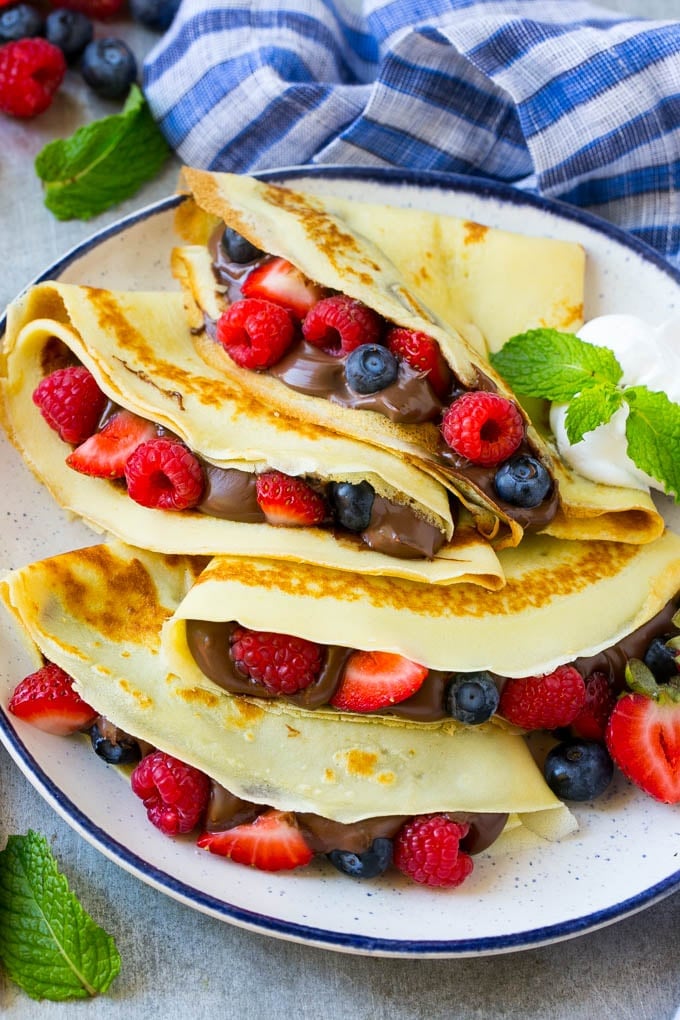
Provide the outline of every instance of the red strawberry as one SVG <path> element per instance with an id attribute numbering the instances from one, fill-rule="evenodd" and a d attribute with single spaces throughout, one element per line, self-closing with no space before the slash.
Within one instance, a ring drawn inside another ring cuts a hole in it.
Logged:
<path id="1" fill-rule="evenodd" d="M 244 297 L 264 299 L 284 307 L 299 319 L 303 319 L 315 303 L 325 296 L 326 290 L 305 277 L 303 273 L 284 258 L 275 257 L 256 266 L 248 275 L 242 285 L 241 290 Z"/>
<path id="2" fill-rule="evenodd" d="M 234 362 L 241 367 L 253 370 L 265 369 L 277 363 L 284 355 L 295 339 L 295 326 L 288 310 L 271 301 L 254 298 L 245 298 L 235 302 L 228 307 L 217 322 L 216 333 L 217 339 Z"/>
<path id="3" fill-rule="evenodd" d="M 249 865 L 264 871 L 290 870 L 310 863 L 313 853 L 296 824 L 294 815 L 270 808 L 250 823 L 245 823 L 220 832 L 204 832 L 197 841 L 197 845 L 215 854 L 228 857 L 238 863 Z"/>
<path id="4" fill-rule="evenodd" d="M 474 464 L 485 466 L 493 466 L 510 457 L 519 447 L 524 437 L 524 421 L 516 405 L 510 400 L 496 393 L 484 391 L 468 391 L 452 403 L 443 416 L 441 429 L 444 440 L 454 451 Z"/>
<path id="5" fill-rule="evenodd" d="M 680 683 L 673 681 L 658 685 L 652 675 L 640 662 L 632 668 L 632 661 L 626 671 L 626 680 L 635 692 L 623 695 L 617 702 L 609 719 L 606 735 L 607 748 L 615 763 L 629 780 L 656 800 L 672 804 L 680 803 Z"/>
<path id="6" fill-rule="evenodd" d="M 99 714 L 81 698 L 72 687 L 73 680 L 67 673 L 54 663 L 47 663 L 45 666 L 24 678 L 16 687 L 9 701 L 9 710 L 24 721 L 46 732 L 62 736 L 69 735 L 89 727 Z"/>
<path id="7" fill-rule="evenodd" d="M 354 651 L 349 657 L 340 683 L 330 701 L 331 706 L 341 710 L 356 712 L 370 712 L 404 701 L 419 689 L 428 673 L 427 668 L 400 655 L 386 652 Z"/>
<path id="8" fill-rule="evenodd" d="M 108 419 L 100 431 L 92 435 L 73 451 L 66 459 L 67 465 L 77 471 L 92 476 L 111 479 L 124 477 L 126 461 L 138 446 L 157 435 L 157 431 L 154 424 L 126 410 L 119 410 Z"/>
<path id="9" fill-rule="evenodd" d="M 439 349 L 437 342 L 425 333 L 400 327 L 393 327 L 387 334 L 386 343 L 391 352 L 408 363 L 413 368 L 418 371 L 427 373 L 429 382 L 436 395 L 443 399 L 451 388 L 451 372 Z"/>
<path id="10" fill-rule="evenodd" d="M 269 523 L 274 525 L 291 526 L 307 526 L 319 524 L 326 518 L 327 513 L 323 498 L 303 480 L 278 471 L 269 471 L 258 475 L 256 481 L 256 498 Z"/>
<path id="11" fill-rule="evenodd" d="M 76 444 L 82 443 L 95 432 L 100 418 L 106 406 L 107 399 L 89 370 L 81 365 L 58 369 L 43 378 L 33 392 L 32 398 L 48 425 L 67 443 Z"/>
<path id="12" fill-rule="evenodd" d="M 615 703 L 616 697 L 608 676 L 601 672 L 597 671 L 585 678 L 585 701 L 584 706 L 572 722 L 570 728 L 573 735 L 583 739 L 604 742 L 606 729 L 608 720 Z"/>
<path id="13" fill-rule="evenodd" d="M 527 730 L 544 729 L 550 730 L 568 726 L 585 705 L 585 684 L 580 674 L 574 667 L 566 665 L 559 667 L 549 674 L 506 680 L 501 694 L 497 713 L 509 721 Z"/>
<path id="14" fill-rule="evenodd" d="M 322 299 L 316 303 L 306 316 L 302 325 L 303 336 L 312 345 L 333 356 L 340 357 L 348 354 L 359 346 L 368 343 L 380 343 L 383 323 L 379 315 L 360 301 L 341 294 L 337 294 Z"/>

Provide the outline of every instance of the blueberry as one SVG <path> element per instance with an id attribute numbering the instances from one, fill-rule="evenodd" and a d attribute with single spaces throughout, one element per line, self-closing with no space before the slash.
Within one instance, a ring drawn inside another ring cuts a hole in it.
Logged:
<path id="1" fill-rule="evenodd" d="M 104 98 L 115 99 L 124 97 L 137 76 L 137 64 L 134 55 L 124 41 L 114 38 L 105 38 L 92 41 L 86 47 L 83 54 L 81 66 L 81 75 L 96 94 Z"/>
<path id="2" fill-rule="evenodd" d="M 349 530 L 355 532 L 363 532 L 369 525 L 375 494 L 375 490 L 366 480 L 356 484 L 347 482 L 331 483 L 329 487 L 329 499 L 334 509 L 337 522 Z"/>
<path id="3" fill-rule="evenodd" d="M 256 259 L 264 253 L 255 246 L 233 228 L 227 227 L 223 232 L 221 240 L 222 249 L 230 260 L 238 264 L 246 264 Z"/>
<path id="4" fill-rule="evenodd" d="M 101 718 L 91 727 L 89 733 L 92 746 L 96 754 L 109 764 L 118 765 L 137 763 L 141 760 L 141 753 L 139 745 L 136 739 Z"/>
<path id="5" fill-rule="evenodd" d="M 658 683 L 666 683 L 672 678 L 678 676 L 678 667 L 674 650 L 668 647 L 666 643 L 670 636 L 656 637 L 652 640 L 645 653 L 643 659 L 646 666 L 650 669 Z"/>
<path id="6" fill-rule="evenodd" d="M 396 381 L 398 373 L 398 360 L 386 347 L 376 344 L 364 344 L 354 349 L 348 356 L 345 365 L 345 375 L 348 386 L 358 394 L 371 394 L 384 389 Z"/>
<path id="7" fill-rule="evenodd" d="M 526 508 L 538 506 L 550 493 L 552 486 L 552 480 L 547 470 L 541 462 L 529 455 L 519 455 L 502 464 L 496 472 L 494 480 L 495 489 L 500 498 L 511 505 Z"/>
<path id="8" fill-rule="evenodd" d="M 45 32 L 47 40 L 62 50 L 67 61 L 72 62 L 80 56 L 93 37 L 93 25 L 90 19 L 83 13 L 65 8 L 56 8 L 48 14 L 45 25 Z"/>
<path id="9" fill-rule="evenodd" d="M 379 836 L 373 842 L 370 848 L 359 854 L 350 851 L 334 850 L 327 855 L 331 863 L 341 872 L 355 878 L 368 879 L 376 877 L 384 873 L 392 862 L 393 850 L 392 840 Z"/>
<path id="10" fill-rule="evenodd" d="M 458 721 L 471 725 L 478 725 L 488 720 L 496 711 L 499 701 L 499 691 L 490 673 L 482 671 L 477 673 L 459 674 L 448 684 L 445 694 L 445 711 Z"/>
<path id="11" fill-rule="evenodd" d="M 44 28 L 43 17 L 36 8 L 28 4 L 20 3 L 4 9 L 0 12 L 0 43 L 12 42 L 24 38 L 39 36 L 43 34 Z"/>
<path id="12" fill-rule="evenodd" d="M 560 799 L 576 801 L 590 801 L 602 794 L 611 781 L 613 773 L 613 764 L 605 746 L 599 742 L 583 740 L 567 740 L 557 745 L 548 753 L 544 765 L 544 776 L 549 787 Z"/>
<path id="13" fill-rule="evenodd" d="M 163 32 L 170 26 L 176 14 L 180 4 L 180 0 L 129 0 L 129 9 L 133 19 L 151 29 Z"/>

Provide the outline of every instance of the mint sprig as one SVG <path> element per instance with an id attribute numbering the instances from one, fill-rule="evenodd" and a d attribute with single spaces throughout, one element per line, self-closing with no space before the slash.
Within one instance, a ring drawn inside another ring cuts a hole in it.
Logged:
<path id="1" fill-rule="evenodd" d="M 56 861 L 45 838 L 30 829 L 24 836 L 9 836 L 6 847 L 0 854 L 0 957 L 9 977 L 32 998 L 59 1001 L 86 998 L 105 992 L 119 972 L 121 961 L 113 939 L 93 921 L 70 890 L 66 879 L 58 870 Z"/>
<path id="2" fill-rule="evenodd" d="M 133 84 L 121 113 L 108 116 L 83 126 L 67 139 L 57 139 L 47 144 L 35 159 L 36 174 L 44 183 L 44 204 L 59 220 L 76 219 L 87 220 L 129 197 L 160 170 L 170 152 L 168 145 L 154 120 L 141 90 Z"/>
<path id="3" fill-rule="evenodd" d="M 570 404 L 564 421 L 569 443 L 576 444 L 587 433 L 608 422 L 617 409 L 627 404 L 626 435 L 628 456 L 639 469 L 659 482 L 666 492 L 680 502 L 680 406 L 669 399 L 665 393 L 651 391 L 645 386 L 621 386 L 623 371 L 611 349 L 590 344 L 574 335 L 551 329 L 537 329 L 512 337 L 501 350 L 490 355 L 491 364 L 517 394 Z"/>

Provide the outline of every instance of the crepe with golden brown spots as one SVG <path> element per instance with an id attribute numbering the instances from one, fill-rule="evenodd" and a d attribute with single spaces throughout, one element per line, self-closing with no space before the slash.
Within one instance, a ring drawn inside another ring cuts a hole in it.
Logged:
<path id="1" fill-rule="evenodd" d="M 119 293 L 47 282 L 31 289 L 10 307 L 0 373 L 6 423 L 12 441 L 61 506 L 79 515 L 98 531 L 106 531 L 131 544 L 166 553 L 265 555 L 369 573 L 395 574 L 437 584 L 472 580 L 484 586 L 497 587 L 503 582 L 495 553 L 462 516 L 455 530 L 447 489 L 403 458 L 340 435 L 318 424 L 290 419 L 203 361 L 194 349 L 180 293 Z M 369 481 L 377 493 L 405 508 L 443 533 L 447 540 L 433 559 L 401 559 L 362 545 L 356 536 L 327 528 L 289 527 L 233 521 L 190 510 L 175 512 L 144 507 L 128 497 L 124 485 L 74 471 L 64 461 L 70 449 L 46 423 L 31 399 L 36 385 L 52 370 L 74 361 L 86 365 L 111 401 L 166 428 L 209 464 L 253 473 L 270 467 L 319 480 Z"/>
<path id="2" fill-rule="evenodd" d="M 377 717 L 304 712 L 289 706 L 233 697 L 207 680 L 170 669 L 161 649 L 161 627 L 170 619 L 194 581 L 200 562 L 192 558 L 160 556 L 114 543 L 65 553 L 11 572 L 0 580 L 0 597 L 27 638 L 36 660 L 45 657 L 73 676 L 75 689 L 101 714 L 127 732 L 203 770 L 238 797 L 286 810 L 313 812 L 343 823 L 388 814 L 416 814 L 439 810 L 520 813 L 522 821 L 533 830 L 559 837 L 574 828 L 574 820 L 547 787 L 521 736 L 499 726 L 464 727 L 453 722 L 426 726 Z M 93 757 L 91 782 L 96 783 L 97 760 Z M 336 628 L 343 626 L 341 617 L 336 615 Z M 266 602 L 267 589 L 259 589 Z"/>
<path id="3" fill-rule="evenodd" d="M 544 237 L 528 237 L 425 211 L 348 201 L 328 191 L 316 196 L 241 175 L 219 174 L 185 168 L 184 178 L 193 198 L 177 211 L 178 230 L 190 243 L 173 253 L 173 269 L 184 288 L 197 349 L 208 362 L 260 400 L 305 423 L 315 422 L 386 450 L 397 450 L 432 473 L 472 513 L 478 528 L 498 549 L 519 543 L 525 529 L 510 509 L 473 475 L 442 461 L 438 453 L 439 429 L 435 422 L 403 426 L 373 411 L 344 407 L 318 396 L 296 392 L 268 373 L 244 370 L 201 331 L 206 317 L 217 319 L 225 307 L 225 296 L 216 286 L 206 241 L 218 221 L 230 225 L 264 252 L 287 259 L 313 281 L 362 301 L 390 322 L 427 333 L 434 338 L 463 388 L 478 389 L 481 375 L 502 394 L 515 399 L 487 361 L 488 349 L 497 350 L 511 335 L 539 325 L 574 331 L 582 324 L 585 254 L 580 245 Z M 648 492 L 598 485 L 565 468 L 544 430 L 527 418 L 527 441 L 552 474 L 559 489 L 559 503 L 554 519 L 536 530 L 566 538 L 645 542 L 660 536 L 664 523 Z"/>

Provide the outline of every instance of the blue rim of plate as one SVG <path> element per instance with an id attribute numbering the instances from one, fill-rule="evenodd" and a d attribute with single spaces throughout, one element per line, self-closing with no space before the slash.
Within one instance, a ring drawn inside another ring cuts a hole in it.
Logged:
<path id="1" fill-rule="evenodd" d="M 597 911 L 551 925 L 498 936 L 448 940 L 383 939 L 350 932 L 344 933 L 290 922 L 232 905 L 209 895 L 149 864 L 89 819 L 44 772 L 11 725 L 6 713 L 0 709 L 0 738 L 36 789 L 75 830 L 87 838 L 100 852 L 148 884 L 191 907 L 251 930 L 324 948 L 367 955 L 447 957 L 483 955 L 534 948 L 584 934 L 624 918 L 667 897 L 680 887 L 680 870 L 634 896 Z M 514 205 L 527 206 L 574 222 L 606 236 L 652 264 L 680 286 L 680 273 L 668 264 L 658 252 L 621 229 L 578 208 L 518 190 L 493 181 L 431 171 L 417 171 L 387 168 L 323 166 L 282 168 L 253 175 L 271 181 L 316 177 L 387 182 L 450 191 L 460 191 Z M 109 238 L 138 223 L 172 209 L 183 201 L 183 195 L 172 195 L 133 213 L 87 238 L 33 279 L 26 287 L 57 277 L 74 261 Z M 6 312 L 0 318 L 0 335 L 5 332 Z"/>

